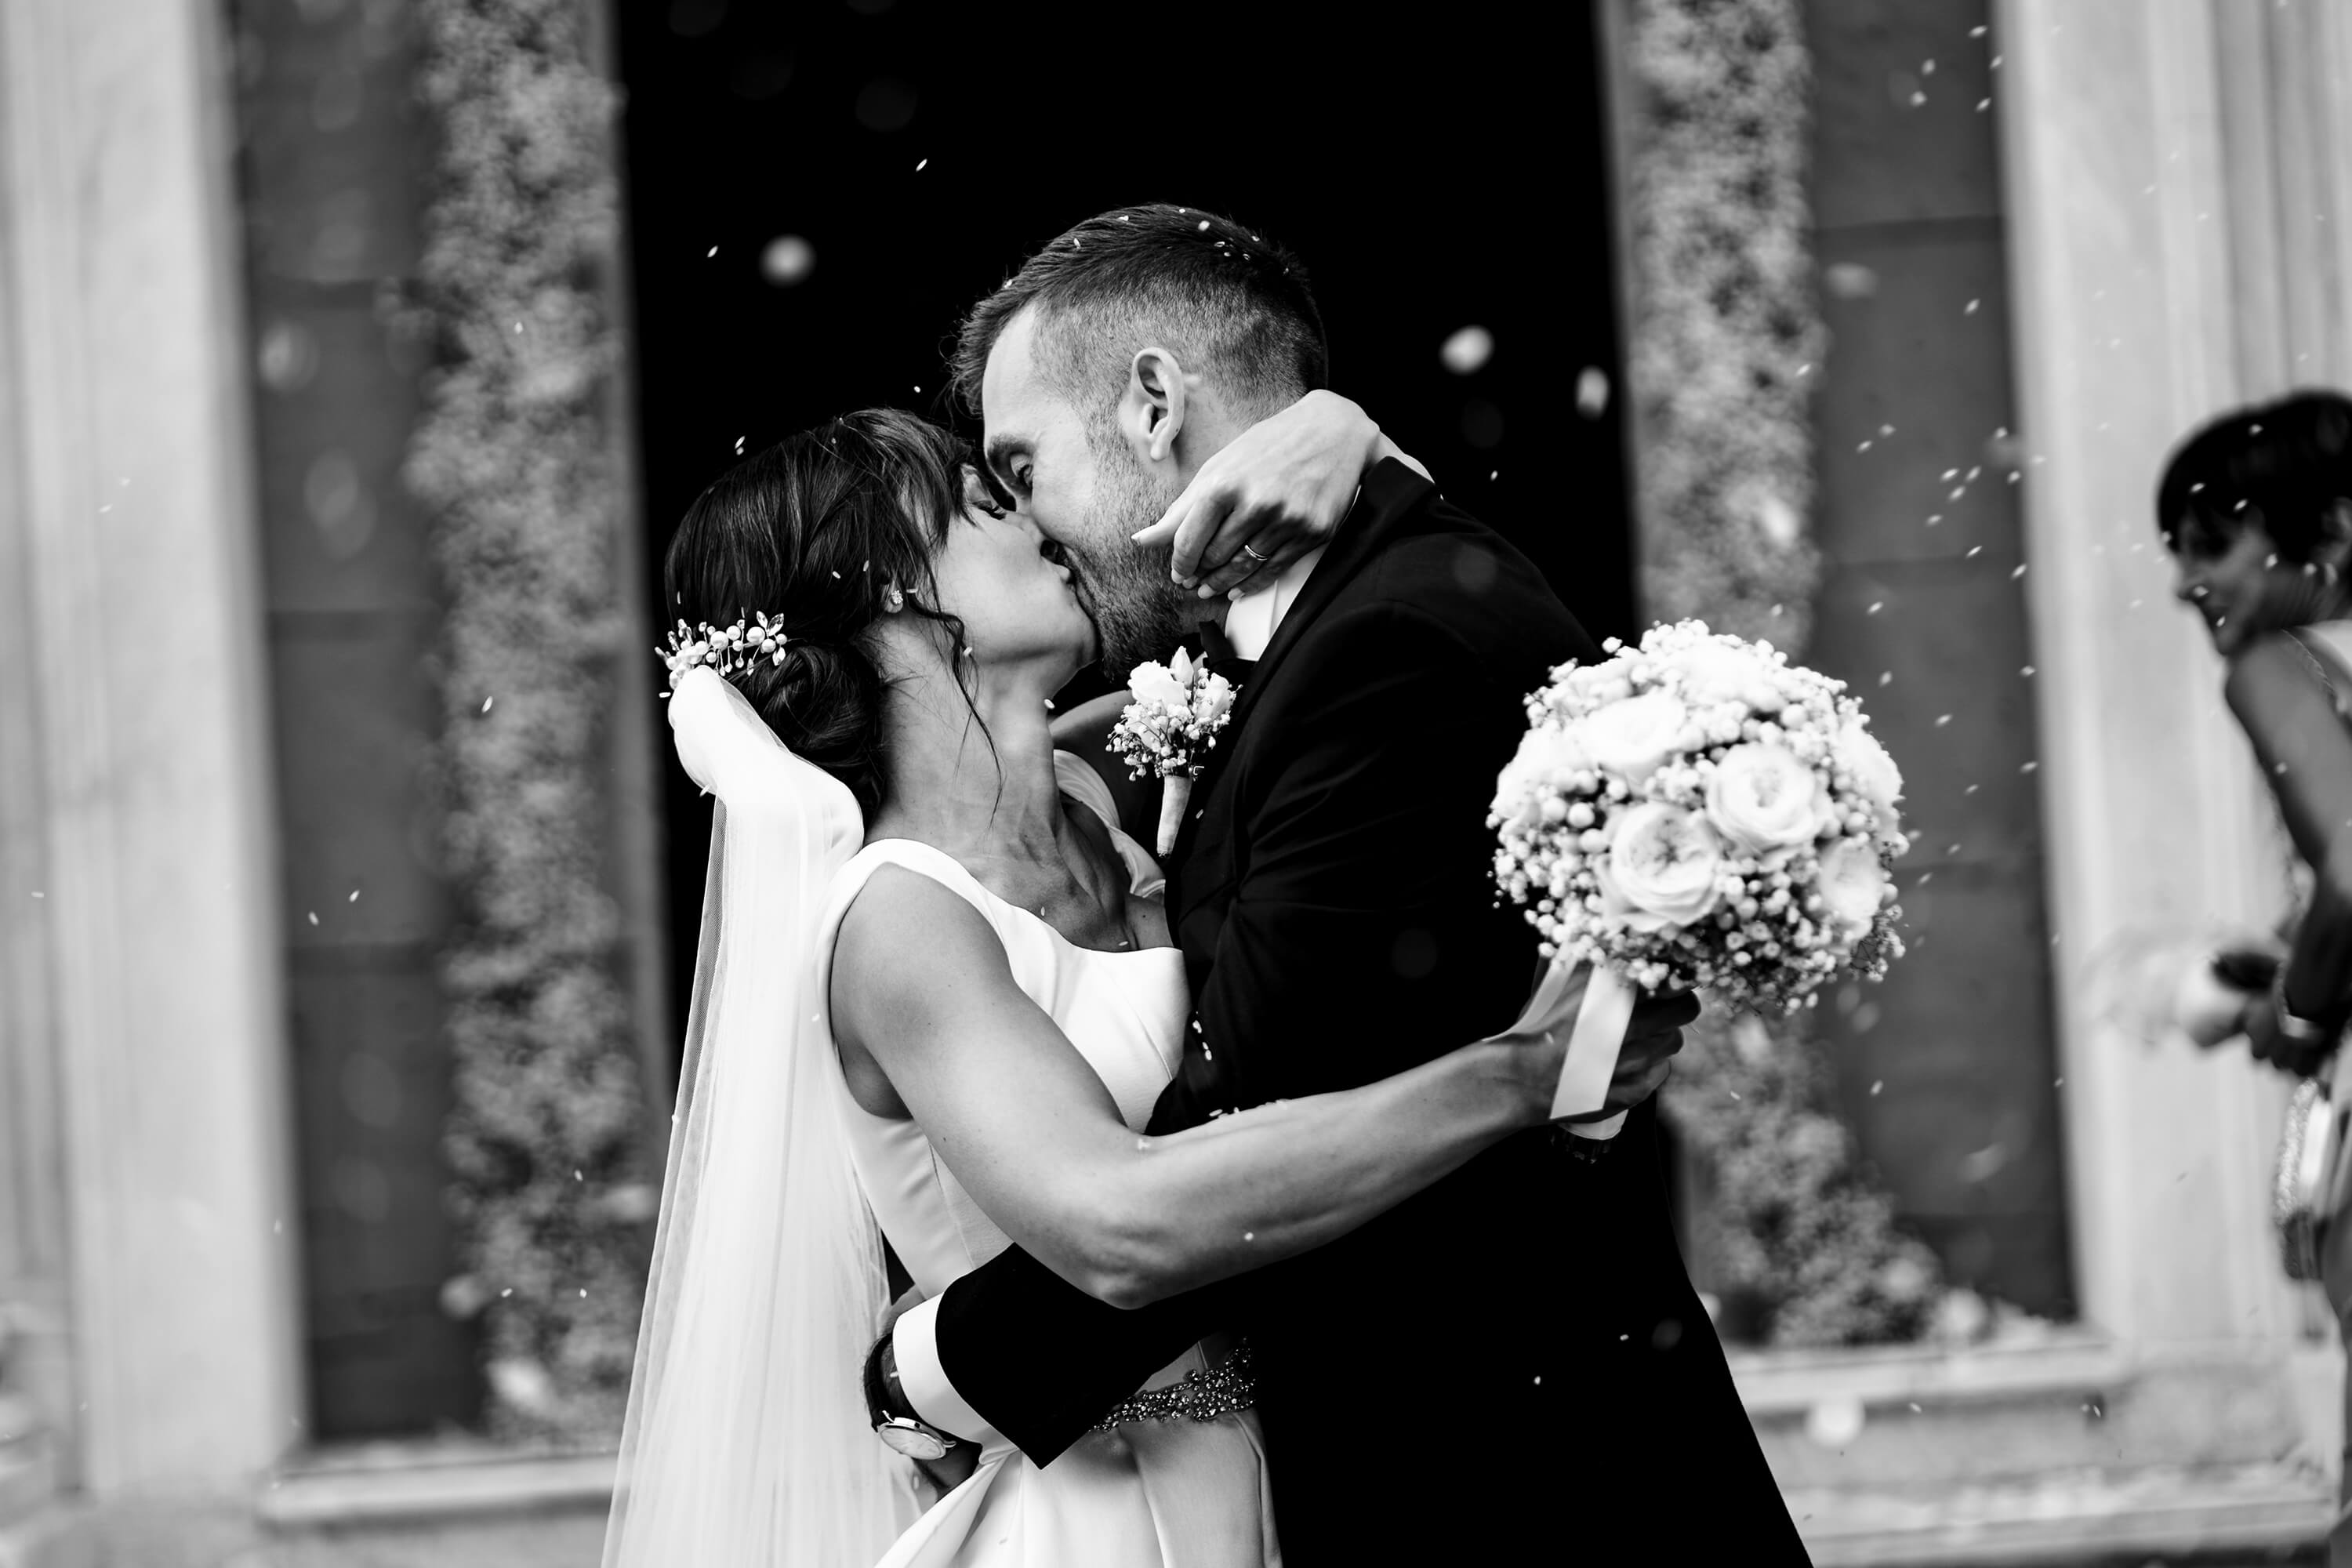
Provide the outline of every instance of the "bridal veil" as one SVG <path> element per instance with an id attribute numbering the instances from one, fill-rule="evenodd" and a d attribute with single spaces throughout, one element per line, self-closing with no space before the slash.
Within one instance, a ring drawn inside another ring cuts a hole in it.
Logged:
<path id="1" fill-rule="evenodd" d="M 838 1074 L 814 945 L 831 879 L 863 840 L 862 814 L 845 785 L 787 751 L 731 683 L 699 667 L 682 677 L 668 704 L 678 754 L 690 775 L 718 801 L 680 1087 L 604 1559 L 604 1568 L 859 1568 L 878 1559 L 919 1511 L 913 1467 L 870 1436 L 860 1381 L 861 1363 L 887 1304 L 881 1237 L 856 1184 L 840 1119 Z"/>

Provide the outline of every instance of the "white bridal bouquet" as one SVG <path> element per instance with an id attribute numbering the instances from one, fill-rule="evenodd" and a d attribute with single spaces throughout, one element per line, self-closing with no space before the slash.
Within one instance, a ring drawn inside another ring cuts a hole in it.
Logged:
<path id="1" fill-rule="evenodd" d="M 1897 815 L 1901 773 L 1842 683 L 1790 662 L 1778 651 L 1688 622 L 1653 627 L 1634 647 L 1612 639 L 1600 664 L 1562 666 L 1528 702 L 1531 728 L 1498 780 L 1488 824 L 1498 831 L 1496 880 L 1540 931 L 1553 995 L 1579 965 L 1592 969 L 1553 1110 L 1556 1117 L 1600 1110 L 1637 992 L 1696 988 L 1726 1004 L 1777 1013 L 1814 1003 L 1823 983 L 1846 974 L 1877 980 L 1901 951 L 1891 867 L 1907 847 Z"/>
<path id="2" fill-rule="evenodd" d="M 1111 731 L 1110 748 L 1131 767 L 1131 778 L 1153 773 L 1163 780 L 1162 807 L 1157 833 L 1156 854 L 1171 854 L 1194 781 L 1201 774 L 1218 732 L 1227 724 L 1235 692 L 1233 684 L 1180 648 L 1167 665 L 1146 661 L 1129 672 L 1130 701 Z"/>

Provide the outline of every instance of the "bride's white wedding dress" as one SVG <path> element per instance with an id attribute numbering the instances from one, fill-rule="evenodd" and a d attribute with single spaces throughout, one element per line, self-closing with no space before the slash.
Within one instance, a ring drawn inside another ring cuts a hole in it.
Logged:
<path id="1" fill-rule="evenodd" d="M 985 1448 L 973 1476 L 927 1510 L 882 1560 L 887 1568 L 1273 1568 L 1279 1563 L 1263 1448 L 1253 1410 L 1206 1420 L 1137 1421 L 1089 1435 L 1042 1469 L 1003 1441 Z M 1173 947 L 1104 952 L 1074 946 L 1037 916 L 994 896 L 947 854 L 910 840 L 879 840 L 862 848 L 835 877 L 820 929 L 819 953 L 829 954 L 844 912 L 876 868 L 893 864 L 928 877 L 969 900 L 1002 939 L 1016 983 L 1061 1028 L 1108 1087 L 1128 1125 L 1140 1133 L 1181 1061 L 1189 998 L 1181 951 Z M 927 1299 L 1009 1247 L 1008 1237 L 975 1205 L 914 1121 L 875 1117 L 856 1104 L 843 1081 L 838 1088 L 856 1176 L 885 1235 Z M 1102 817 L 1129 872 L 1132 896 L 1159 897 L 1165 879 L 1143 847 L 1118 831 L 1108 788 L 1086 763 L 1064 754 L 1055 760 L 1062 792 Z M 1150 1388 L 1175 1382 L 1208 1364 L 1198 1347 L 1152 1378 Z"/>

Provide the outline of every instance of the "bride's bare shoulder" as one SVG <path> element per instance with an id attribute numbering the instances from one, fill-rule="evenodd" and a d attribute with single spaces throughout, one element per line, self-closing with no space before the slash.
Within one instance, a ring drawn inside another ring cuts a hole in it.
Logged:
<path id="1" fill-rule="evenodd" d="M 888 863 L 874 870 L 845 909 L 836 935 L 829 988 L 834 1033 L 855 1092 L 859 1085 L 853 1064 L 870 1061 L 887 1082 L 888 1067 L 953 1036 L 958 1020 L 1013 983 L 1002 942 L 968 899 L 920 870 Z M 859 1093 L 858 1101 L 877 1114 L 888 1114 Z"/>
<path id="2" fill-rule="evenodd" d="M 843 913 L 834 955 L 834 990 L 839 998 L 845 982 L 855 983 L 858 1000 L 868 1001 L 905 992 L 919 994 L 932 990 L 942 971 L 993 953 L 1002 962 L 1002 949 L 989 925 L 969 900 L 921 870 L 887 863 L 872 872 Z"/>

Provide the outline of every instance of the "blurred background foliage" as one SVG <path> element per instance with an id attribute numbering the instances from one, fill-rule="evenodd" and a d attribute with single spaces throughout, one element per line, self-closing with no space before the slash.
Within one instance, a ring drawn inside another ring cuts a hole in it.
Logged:
<path id="1" fill-rule="evenodd" d="M 1631 7 L 1629 63 L 1634 114 L 1629 183 L 1634 302 L 1627 363 L 1635 417 L 1643 609 L 1651 619 L 1705 618 L 1716 630 L 1768 640 L 1799 657 L 1806 647 L 1819 563 L 1808 537 L 1814 491 L 1811 392 L 1825 343 L 1815 289 L 1805 183 L 1811 75 L 1797 0 L 1636 0 Z"/>
<path id="2" fill-rule="evenodd" d="M 646 659 L 627 631 L 614 539 L 634 522 L 611 383 L 625 365 L 615 303 L 620 235 L 612 88 L 589 59 L 588 9 L 575 0 L 420 0 L 424 96 L 438 129 L 423 262 L 410 308 L 426 316 L 437 353 L 406 464 L 407 483 L 431 513 L 430 539 L 446 600 L 437 678 L 443 702 L 437 775 L 461 916 L 445 962 L 456 1100 L 446 1134 L 463 1270 L 444 1292 L 445 1309 L 482 1318 L 491 1429 L 512 1437 L 608 1438 L 619 1431 L 649 1249 L 642 1083 L 609 866 L 608 723 L 623 680 L 642 680 Z"/>

